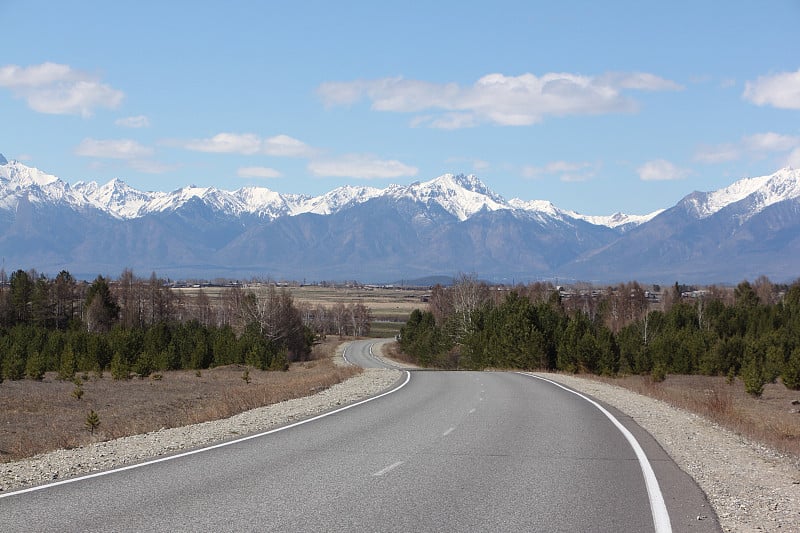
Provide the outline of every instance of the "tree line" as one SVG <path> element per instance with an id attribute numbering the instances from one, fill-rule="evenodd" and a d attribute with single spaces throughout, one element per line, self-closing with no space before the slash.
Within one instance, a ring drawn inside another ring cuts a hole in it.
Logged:
<path id="1" fill-rule="evenodd" d="M 268 283 L 247 289 L 237 286 L 221 289 L 213 300 L 202 289 L 191 295 L 172 289 L 154 273 L 147 279 L 140 278 L 127 269 L 115 280 L 100 276 L 90 283 L 77 280 L 66 270 L 51 278 L 32 270 L 16 270 L 9 276 L 0 269 L 0 379 L 41 379 L 47 371 L 58 372 L 59 379 L 72 379 L 76 372 L 110 372 L 114 378 L 124 379 L 134 373 L 144 377 L 159 370 L 200 369 L 229 364 L 243 364 L 266 370 L 284 370 L 290 362 L 308 359 L 315 341 L 326 334 L 351 335 L 368 335 L 371 312 L 361 304 L 322 306 L 296 305 L 288 292 Z"/>
<path id="2" fill-rule="evenodd" d="M 454 286 L 433 288 L 428 311 L 415 310 L 401 331 L 399 344 L 406 354 L 421 366 L 471 369 L 504 368 L 594 373 L 607 375 L 648 374 L 659 381 L 669 373 L 685 374 L 724 375 L 730 379 L 741 378 L 749 394 L 760 395 L 765 384 L 780 379 L 787 388 L 800 389 L 800 281 L 788 286 L 776 286 L 763 277 L 752 283 L 743 280 L 733 291 L 715 287 L 686 296 L 685 288 L 678 285 L 664 292 L 658 308 L 649 300 L 645 290 L 636 281 L 597 291 L 579 291 L 566 298 L 553 285 L 538 283 L 508 290 L 489 287 L 468 276 L 462 276 Z"/>

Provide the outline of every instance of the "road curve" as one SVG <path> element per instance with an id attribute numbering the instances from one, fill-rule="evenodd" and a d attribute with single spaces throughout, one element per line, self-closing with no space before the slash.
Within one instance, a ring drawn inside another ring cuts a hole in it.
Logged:
<path id="1" fill-rule="evenodd" d="M 395 392 L 355 407 L 260 437 L 163 462 L 0 499 L 0 519 L 3 531 L 212 531 L 548 531 L 639 532 L 655 530 L 645 483 L 634 451 L 619 430 L 590 403 L 555 385 L 522 374 L 491 372 L 414 372 L 407 384 Z M 696 521 L 697 516 L 710 514 L 701 493 L 646 434 L 634 426 L 633 431 L 647 453 L 663 489 L 674 531 L 719 531 L 712 520 Z M 625 425 L 636 426 L 620 416 Z"/>
<path id="2" fill-rule="evenodd" d="M 345 347 L 343 353 L 344 360 L 349 363 L 364 368 L 402 368 L 381 355 L 381 346 L 391 341 L 387 339 L 370 340 L 350 342 Z"/>

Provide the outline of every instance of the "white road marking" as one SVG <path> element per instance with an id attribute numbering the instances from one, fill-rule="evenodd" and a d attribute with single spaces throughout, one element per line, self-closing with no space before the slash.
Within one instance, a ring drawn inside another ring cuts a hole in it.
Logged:
<path id="1" fill-rule="evenodd" d="M 403 462 L 405 461 L 398 461 L 373 474 L 373 476 L 382 476 L 393 470 L 398 467 L 405 463 Z"/>
<path id="2" fill-rule="evenodd" d="M 347 352 L 351 345 L 351 343 L 348 343 L 345 347 L 343 351 L 343 358 L 346 363 L 351 364 L 353 364 L 348 360 L 347 356 Z"/>
<path id="3" fill-rule="evenodd" d="M 232 445 L 269 435 L 315 421 L 341 412 L 378 399 L 398 391 L 408 384 L 411 378 L 411 373 L 406 371 L 406 379 L 397 387 L 376 396 L 359 401 L 325 413 L 284 426 L 263 432 L 201 448 L 144 462 L 95 473 L 19 490 L 0 495 L 0 499 L 17 495 L 43 490 L 48 488 L 93 478 L 100 477 L 120 472 L 197 454 L 207 451 Z"/>
<path id="4" fill-rule="evenodd" d="M 603 413 L 617 428 L 621 432 L 633 449 L 640 465 L 645 481 L 656 533 L 672 533 L 670 518 L 657 479 L 650 463 L 643 449 L 630 431 L 623 425 L 609 412 L 598 403 L 590 398 L 578 392 L 568 388 L 554 381 L 532 374 L 520 373 L 552 384 L 580 397 L 593 405 Z"/>
<path id="5" fill-rule="evenodd" d="M 472 414 L 476 412 L 476 409 L 474 408 L 470 410 L 469 413 L 470 414 Z"/>
<path id="6" fill-rule="evenodd" d="M 453 432 L 455 429 L 454 427 L 450 427 L 450 428 L 446 430 L 443 434 L 443 436 L 446 436 Z"/>

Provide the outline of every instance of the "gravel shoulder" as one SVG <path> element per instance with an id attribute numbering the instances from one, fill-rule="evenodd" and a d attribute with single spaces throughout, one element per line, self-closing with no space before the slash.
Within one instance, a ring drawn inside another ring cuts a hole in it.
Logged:
<path id="1" fill-rule="evenodd" d="M 725 531 L 745 532 L 768 531 L 800 531 L 800 462 L 735 434 L 699 416 L 616 386 L 568 375 L 539 374 L 568 386 L 616 408 L 630 416 L 654 437 L 683 470 L 692 476 L 707 495 Z M 365 369 L 363 373 L 314 395 L 256 409 L 222 420 L 169 429 L 107 441 L 73 449 L 55 451 L 20 461 L 0 465 L 0 493 L 65 478 L 107 469 L 262 431 L 327 411 L 338 406 L 348 404 L 383 391 L 399 380 L 403 373 L 399 370 Z M 341 359 L 342 345 L 336 356 L 338 364 L 347 364 Z"/>

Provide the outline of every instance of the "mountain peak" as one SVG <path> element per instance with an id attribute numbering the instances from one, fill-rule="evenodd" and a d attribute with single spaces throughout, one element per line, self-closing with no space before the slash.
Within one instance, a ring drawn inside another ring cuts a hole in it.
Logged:
<path id="1" fill-rule="evenodd" d="M 766 207 L 785 200 L 800 198 L 800 171 L 787 166 L 770 175 L 741 179 L 726 187 L 707 193 L 695 192 L 686 197 L 683 202 L 701 219 L 709 217 L 730 206 L 742 202 L 742 206 L 745 211 L 743 215 L 745 219 L 761 211 Z"/>
<path id="2" fill-rule="evenodd" d="M 2 153 L 0 153 L 0 165 L 4 165 L 8 164 L 8 160 L 4 157 Z"/>
<path id="3" fill-rule="evenodd" d="M 426 182 L 416 182 L 406 187 L 390 187 L 389 192 L 394 196 L 407 196 L 418 202 L 425 204 L 437 204 L 448 212 L 462 221 L 483 210 L 493 211 L 512 208 L 501 196 L 494 193 L 474 175 L 463 175 L 445 174 Z"/>

